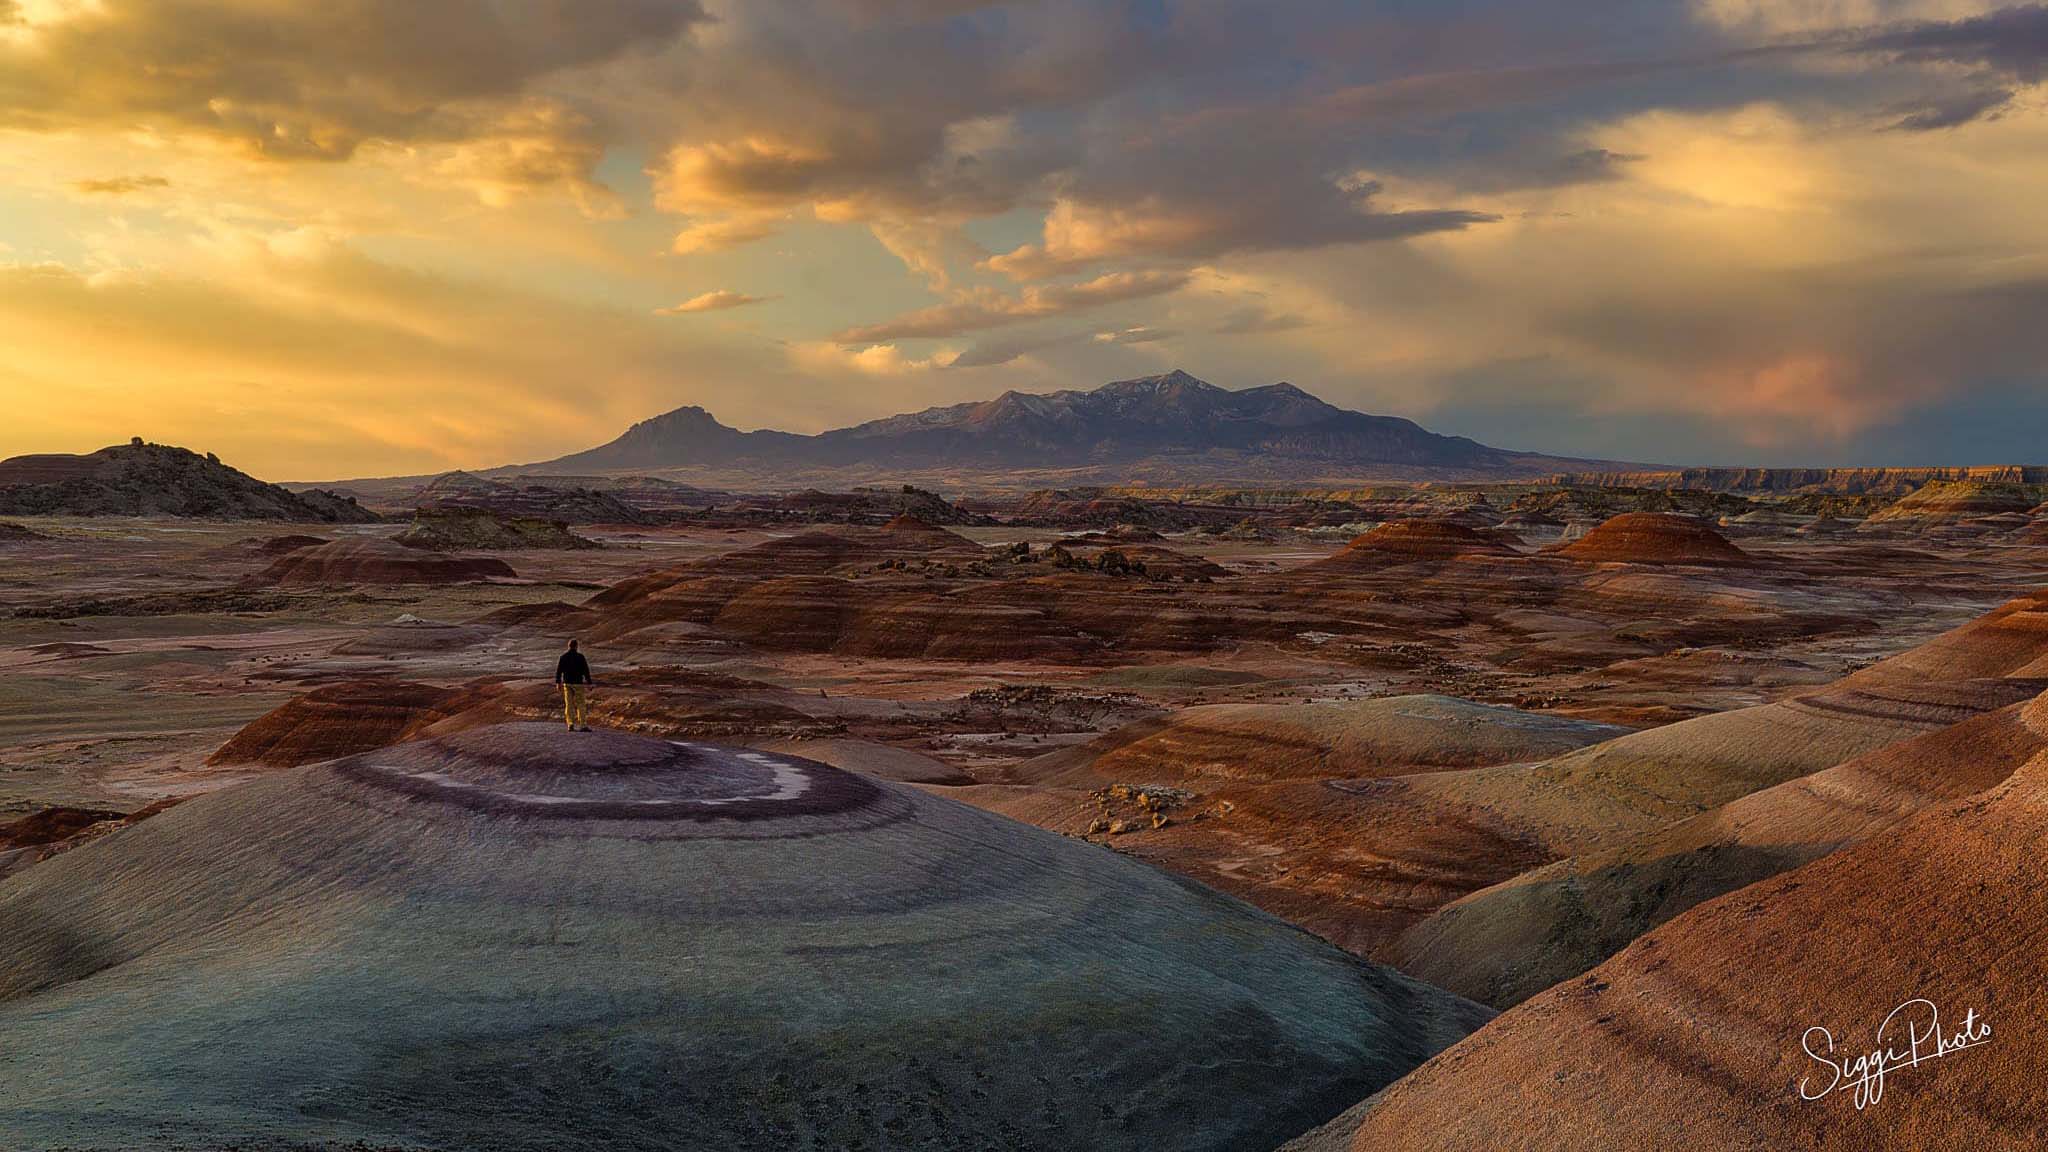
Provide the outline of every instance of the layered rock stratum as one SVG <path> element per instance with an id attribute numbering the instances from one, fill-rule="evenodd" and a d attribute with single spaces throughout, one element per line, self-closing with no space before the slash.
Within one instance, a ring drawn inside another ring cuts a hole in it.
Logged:
<path id="1" fill-rule="evenodd" d="M 286 552 L 255 578 L 260 584 L 336 586 L 354 584 L 438 584 L 515 577 L 517 573 L 504 561 L 490 557 L 445 554 L 404 546 L 385 539 L 355 537 Z"/>
<path id="2" fill-rule="evenodd" d="M 1771 704 L 1726 712 L 1638 733 L 1556 759 L 1517 781 L 1469 782 L 1463 795 L 1501 794 L 1523 821 L 1545 821 L 1547 841 L 1565 858 L 1466 896 L 1406 931 L 1380 954 L 1418 976 L 1503 1008 L 1583 972 L 1657 926 L 1700 903 L 1883 832 L 1929 805 L 1992 785 L 2038 750 L 2041 734 L 2021 721 L 2020 705 L 2048 686 L 2048 599 L 2032 594 L 1821 690 Z"/>
<path id="3" fill-rule="evenodd" d="M 1538 995 L 1439 1057 L 1364 1108 L 1349 1145 L 1357 1150 L 1700 1148 L 1798 1150 L 1980 1149 L 2009 1152 L 2038 1148 L 2048 1117 L 2037 1057 L 2048 1037 L 2048 971 L 2040 944 L 2048 906 L 2039 863 L 2048 851 L 2048 754 L 2036 753 L 2006 779 L 1960 800 L 1941 800 L 1885 833 L 1692 909 L 1585 975 Z M 2042 702 L 2034 703 L 2018 722 L 2043 732 Z M 1869 1053 L 1897 1053 L 1873 1080 Z"/>
<path id="4" fill-rule="evenodd" d="M 1691 517 L 1672 513 L 1636 512 L 1613 516 L 1556 550 L 1557 554 L 1571 559 L 1603 563 L 1724 565 L 1754 563 L 1751 557 L 1703 522 Z"/>

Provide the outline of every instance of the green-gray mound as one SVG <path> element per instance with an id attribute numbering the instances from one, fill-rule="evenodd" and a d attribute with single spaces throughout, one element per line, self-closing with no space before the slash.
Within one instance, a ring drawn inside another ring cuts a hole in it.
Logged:
<path id="1" fill-rule="evenodd" d="M 1479 1025 L 1486 1009 L 1347 955 L 1227 897 L 1102 850 L 917 791 L 788 756 L 512 723 L 288 771 L 200 798 L 0 883 L 0 1130 L 24 1147 L 197 1148 L 362 1144 L 474 1149 L 1266 1149 L 1333 1116 Z"/>

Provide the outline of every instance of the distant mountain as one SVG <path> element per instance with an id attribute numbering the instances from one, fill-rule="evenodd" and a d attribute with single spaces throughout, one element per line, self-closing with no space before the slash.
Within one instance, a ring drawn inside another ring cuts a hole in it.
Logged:
<path id="1" fill-rule="evenodd" d="M 532 467 L 604 471 L 661 469 L 709 462 L 724 463 L 746 459 L 780 459 L 813 438 L 776 431 L 744 432 L 721 424 L 703 407 L 686 406 L 632 425 L 621 437 L 603 446 Z"/>
<path id="2" fill-rule="evenodd" d="M 1578 486 L 1659 488 L 1748 493 L 1777 493 L 1902 496 L 1936 482 L 2043 486 L 2048 484 L 2048 465 L 1988 465 L 1951 467 L 1720 468 L 1707 467 L 1641 471 L 1605 472 L 1564 476 L 1562 482 Z"/>
<path id="3" fill-rule="evenodd" d="M 1500 450 L 1463 437 L 1437 435 L 1408 420 L 1342 410 L 1286 382 L 1231 392 L 1177 370 L 1160 376 L 1116 382 L 1090 391 L 1068 390 L 1047 394 L 1005 393 L 994 400 L 938 407 L 809 436 L 776 431 L 743 432 L 724 425 L 700 407 L 687 407 L 641 422 L 607 445 L 527 468 L 602 472 L 633 470 L 716 474 L 728 482 L 734 474 L 848 482 L 934 473 L 986 481 L 1049 479 L 1131 483 L 1306 482 L 1328 479 L 1503 479 L 1612 467 L 1607 463 Z"/>
<path id="4" fill-rule="evenodd" d="M 143 443 L 139 438 L 129 444 L 109 447 L 87 455 L 51 454 L 21 456 L 0 461 L 0 515 L 140 515 L 330 523 L 371 522 L 379 518 L 351 500 L 322 491 L 295 492 L 259 481 L 215 459 L 176 447 Z"/>

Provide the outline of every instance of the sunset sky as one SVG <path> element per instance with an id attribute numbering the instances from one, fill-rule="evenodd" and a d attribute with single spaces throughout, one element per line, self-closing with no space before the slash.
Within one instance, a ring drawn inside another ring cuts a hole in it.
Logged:
<path id="1" fill-rule="evenodd" d="M 0 454 L 88 450 L 135 435 L 209 451 L 268 480 L 416 473 L 546 458 L 610 439 L 635 419 L 694 402 L 732 425 L 812 431 L 938 403 L 1099 383 L 1179 367 L 1228 388 L 1290 380 L 1332 401 L 1514 448 L 1676 463 L 1870 464 L 2048 461 L 2048 8 L 1950 0 L 982 3 L 948 0 L 0 0 Z"/>

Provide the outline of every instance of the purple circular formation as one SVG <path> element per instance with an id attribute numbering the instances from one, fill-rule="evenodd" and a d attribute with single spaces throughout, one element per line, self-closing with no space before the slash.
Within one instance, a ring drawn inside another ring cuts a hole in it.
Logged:
<path id="1" fill-rule="evenodd" d="M 409 801 L 522 820 L 661 822 L 753 821 L 825 816 L 868 807 L 884 796 L 874 782 L 816 762 L 749 750 L 611 732 L 568 732 L 552 724 L 503 725 L 403 744 L 336 762 L 330 769 L 345 781 Z"/>

